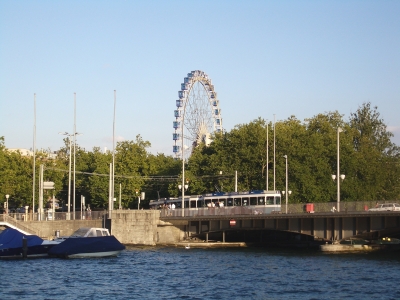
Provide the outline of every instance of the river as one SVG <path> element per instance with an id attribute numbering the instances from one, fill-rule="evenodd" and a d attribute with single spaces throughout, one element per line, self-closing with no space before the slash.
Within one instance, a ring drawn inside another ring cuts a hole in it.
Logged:
<path id="1" fill-rule="evenodd" d="M 88 259 L 54 259 L 4 260 L 0 261 L 1 275 L 0 300 L 11 299 L 343 299 L 347 298 L 358 299 L 400 299 L 400 253 L 384 254 L 326 254 L 315 252 L 256 248 L 218 249 L 192 249 L 161 247 L 129 247 L 116 258 Z"/>

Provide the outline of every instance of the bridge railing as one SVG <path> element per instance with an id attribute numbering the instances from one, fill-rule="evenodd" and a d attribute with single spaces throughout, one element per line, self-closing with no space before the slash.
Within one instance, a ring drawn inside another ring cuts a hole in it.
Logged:
<path id="1" fill-rule="evenodd" d="M 225 207 L 221 208 L 217 207 L 205 208 L 195 208 L 180 210 L 182 209 L 160 209 L 160 217 L 180 217 L 211 216 L 246 215 L 275 214 L 273 213 L 286 214 L 286 205 L 282 203 L 281 211 L 275 211 L 270 208 L 264 207 L 247 207 L 243 206 L 231 207 Z M 302 203 L 296 204 L 288 204 L 287 214 L 314 213 L 322 213 L 337 212 L 338 208 L 336 202 L 326 202 L 324 203 L 310 203 L 306 204 Z M 359 212 L 366 211 L 370 208 L 375 207 L 377 201 L 367 201 L 347 202 L 341 201 L 339 209 L 341 213 Z M 390 203 L 396 201 L 381 201 L 378 203 Z M 310 206 L 312 209 L 310 212 Z"/>

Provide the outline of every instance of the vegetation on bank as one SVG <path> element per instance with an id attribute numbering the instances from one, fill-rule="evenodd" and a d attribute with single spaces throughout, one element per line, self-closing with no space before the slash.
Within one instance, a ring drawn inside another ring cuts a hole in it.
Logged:
<path id="1" fill-rule="evenodd" d="M 345 121 L 339 112 L 329 112 L 301 121 L 294 116 L 275 123 L 276 164 L 275 171 L 275 186 L 277 190 L 285 190 L 285 154 L 288 158 L 288 174 L 289 190 L 293 191 L 289 199 L 289 203 L 326 202 L 335 201 L 337 196 L 336 184 L 330 176 L 337 173 L 337 127 L 344 129 L 340 134 L 340 173 L 347 175 L 341 185 L 341 201 L 398 200 L 400 195 L 400 148 L 391 142 L 392 133 L 389 132 L 376 107 L 372 107 L 370 103 L 365 103 Z M 189 180 L 189 188 L 186 194 L 202 194 L 217 191 L 233 191 L 235 187 L 235 170 L 238 175 L 238 191 L 266 189 L 266 168 L 268 164 L 268 188 L 274 190 L 274 132 L 273 125 L 260 118 L 246 124 L 238 124 L 230 131 L 215 135 L 210 146 L 201 145 L 195 149 L 185 166 L 185 178 Z M 119 200 L 119 190 L 121 185 L 121 200 L 123 208 L 137 208 L 137 196 L 144 191 L 147 198 L 140 204 L 145 208 L 149 200 L 161 197 L 176 197 L 179 193 L 178 186 L 181 182 L 182 162 L 164 154 L 151 154 L 148 150 L 150 143 L 138 135 L 135 141 L 118 142 L 115 155 L 115 197 Z M 90 204 L 92 208 L 108 208 L 109 168 L 112 159 L 111 152 L 103 153 L 98 146 L 88 151 L 76 145 L 76 203 L 79 208 L 80 194 L 85 196 L 86 204 Z M 5 138 L 0 136 L 0 196 L 3 200 L 8 193 L 10 206 L 18 207 L 32 204 L 33 158 L 20 153 L 7 151 Z M 36 155 L 36 207 L 38 200 L 39 165 L 44 164 L 44 180 L 55 182 L 55 197 L 66 205 L 68 196 L 69 144 L 66 138 L 65 146 L 57 151 L 57 157 L 51 160 L 45 151 L 38 151 Z M 45 191 L 45 199 L 52 197 L 53 191 Z M 268 163 L 266 154 L 267 136 L 268 127 Z M 117 209 L 119 201 L 114 205 Z"/>

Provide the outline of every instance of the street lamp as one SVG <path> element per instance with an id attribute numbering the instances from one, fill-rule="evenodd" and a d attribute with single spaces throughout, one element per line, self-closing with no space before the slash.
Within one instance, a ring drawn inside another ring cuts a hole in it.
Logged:
<path id="1" fill-rule="evenodd" d="M 141 201 L 140 196 L 139 194 L 138 196 L 139 190 L 134 191 L 136 192 L 136 196 L 138 197 L 138 211 L 140 208 L 140 199 Z"/>
<path id="2" fill-rule="evenodd" d="M 182 186 L 186 186 L 185 183 L 185 167 L 184 150 L 185 148 L 183 134 L 183 121 L 182 123 L 182 150 L 181 148 L 182 154 L 182 185 L 180 185 L 180 189 L 182 192 L 182 201 L 181 205 L 182 213 L 182 217 L 184 217 L 184 205 L 185 189 L 182 189 Z"/>
<path id="3" fill-rule="evenodd" d="M 6 196 L 7 205 L 5 206 L 7 206 L 6 210 L 6 214 L 8 215 L 9 207 L 8 198 L 9 200 L 9 194 L 4 195 Z"/>
<path id="4" fill-rule="evenodd" d="M 188 184 L 186 184 L 184 186 L 186 192 L 188 188 Z M 179 190 L 183 189 L 182 188 L 182 186 L 180 183 L 178 186 Z M 186 182 L 188 183 L 188 181 Z"/>
<path id="5" fill-rule="evenodd" d="M 288 192 L 287 190 L 287 194 L 285 191 L 282 191 L 282 194 L 285 195 L 286 193 L 286 213 L 287 215 L 288 207 L 288 201 L 287 200 L 288 196 L 290 196 L 292 192 L 290 189 Z"/>
<path id="6" fill-rule="evenodd" d="M 69 170 L 68 189 L 68 219 L 70 215 L 71 197 L 71 166 L 72 144 L 71 137 L 75 136 L 74 137 L 74 141 L 76 135 L 83 135 L 80 133 L 75 132 L 75 134 L 70 134 L 67 132 L 61 133 L 63 132 L 59 132 L 60 135 L 64 135 L 68 137 L 69 145 Z M 74 220 L 75 218 L 75 142 L 74 144 L 74 193 L 73 200 L 74 198 L 73 204 Z"/>
<path id="7" fill-rule="evenodd" d="M 71 196 L 71 163 L 71 139 L 70 137 L 74 135 L 66 132 L 62 133 L 63 132 L 59 132 L 59 134 L 64 135 L 66 135 L 68 139 L 69 143 L 69 170 L 68 187 L 68 220 L 69 218 L 70 212 L 70 208 L 71 200 L 70 202 Z"/>
<path id="8" fill-rule="evenodd" d="M 339 127 L 337 129 L 337 175 L 338 176 L 332 175 L 332 179 L 335 180 L 337 176 L 337 210 L 339 213 L 340 211 L 340 183 L 339 176 L 343 181 L 346 175 L 340 175 L 340 155 L 339 148 L 340 144 L 339 133 L 344 131 Z"/>
<path id="9" fill-rule="evenodd" d="M 284 196 L 286 193 L 286 214 L 287 214 L 288 198 L 288 159 L 287 155 L 282 156 L 285 158 L 286 164 L 286 180 L 285 191 Z"/>
<path id="10" fill-rule="evenodd" d="M 341 174 L 338 179 L 337 182 L 337 187 L 338 185 L 337 192 L 337 210 L 339 213 L 340 209 L 340 181 L 343 181 L 345 179 L 345 175 L 343 174 Z M 337 177 L 337 176 L 333 174 L 332 176 L 332 180 L 335 181 Z"/>
<path id="11" fill-rule="evenodd" d="M 182 209 L 184 209 L 184 191 L 187 191 L 189 186 L 188 184 L 189 180 L 186 180 L 186 184 L 183 185 L 184 188 L 183 189 L 181 184 L 178 185 L 179 190 L 182 191 Z M 182 216 L 184 216 L 183 214 L 182 212 Z"/>

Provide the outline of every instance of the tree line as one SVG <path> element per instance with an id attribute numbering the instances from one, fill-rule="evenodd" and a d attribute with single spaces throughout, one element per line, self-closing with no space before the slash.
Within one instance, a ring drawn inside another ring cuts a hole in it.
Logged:
<path id="1" fill-rule="evenodd" d="M 232 130 L 213 135 L 213 142 L 208 146 L 200 145 L 194 149 L 190 157 L 185 163 L 185 176 L 189 188 L 185 194 L 201 194 L 219 191 L 234 191 L 236 183 L 239 191 L 274 189 L 285 190 L 286 172 L 286 154 L 288 165 L 288 188 L 292 193 L 289 198 L 289 203 L 330 202 L 336 201 L 337 194 L 336 183 L 332 179 L 332 174 L 336 175 L 337 163 L 337 143 L 338 127 L 343 131 L 339 133 L 340 173 L 346 176 L 341 185 L 341 201 L 369 201 L 398 200 L 400 193 L 400 148 L 391 142 L 392 133 L 387 128 L 377 109 L 369 103 L 363 103 L 346 121 L 338 111 L 319 114 L 311 118 L 300 121 L 294 116 L 272 123 L 260 118 L 245 124 L 238 124 Z M 118 141 L 115 152 L 115 189 L 114 196 L 117 200 L 114 208 L 118 208 L 120 196 L 123 208 L 137 208 L 139 194 L 145 191 L 146 199 L 139 204 L 147 209 L 149 200 L 167 197 L 176 197 L 180 194 L 178 186 L 181 182 L 182 162 L 164 154 L 151 154 L 148 149 L 152 145 L 138 134 L 135 141 Z M 98 146 L 88 151 L 76 145 L 76 156 L 75 195 L 78 208 L 80 204 L 80 195 L 85 196 L 86 204 L 90 204 L 92 208 L 108 208 L 110 163 L 112 162 L 112 152 L 103 153 Z M 17 152 L 11 152 L 6 149 L 4 137 L 0 137 L 0 195 L 5 201 L 5 195 L 10 194 L 9 205 L 16 207 L 32 204 L 33 192 L 33 158 Z M 37 151 L 35 166 L 44 165 L 44 180 L 55 182 L 54 196 L 65 205 L 68 197 L 69 141 L 65 139 L 65 145 L 58 151 L 56 158 L 50 158 L 46 151 Z M 35 174 L 36 190 L 35 202 L 38 202 L 38 190 L 39 174 L 38 167 Z M 45 190 L 45 201 L 52 197 L 53 191 Z M 274 168 L 274 149 L 275 151 L 275 171 Z"/>

